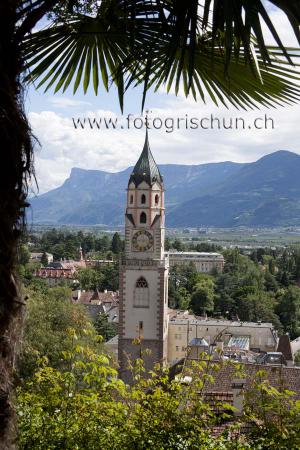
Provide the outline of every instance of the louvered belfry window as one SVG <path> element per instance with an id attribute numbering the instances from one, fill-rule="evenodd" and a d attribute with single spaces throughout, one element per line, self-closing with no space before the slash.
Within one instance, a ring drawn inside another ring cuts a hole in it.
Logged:
<path id="1" fill-rule="evenodd" d="M 147 281 L 144 277 L 140 277 L 136 282 L 134 294 L 134 306 L 136 307 L 145 308 L 149 307 L 149 289 Z"/>

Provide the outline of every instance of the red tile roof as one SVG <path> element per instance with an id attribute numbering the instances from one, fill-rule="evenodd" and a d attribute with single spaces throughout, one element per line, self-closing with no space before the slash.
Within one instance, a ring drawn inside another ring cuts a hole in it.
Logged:
<path id="1" fill-rule="evenodd" d="M 287 389 L 295 392 L 295 398 L 300 399 L 300 368 L 296 367 L 290 367 L 279 365 L 247 364 L 241 364 L 245 374 L 245 389 L 246 391 L 250 389 L 256 377 L 257 371 L 263 371 L 265 374 L 264 378 L 268 380 L 270 385 L 281 391 L 283 389 Z M 211 383 L 207 382 L 204 387 L 204 392 L 220 392 L 220 395 L 225 392 L 232 393 L 232 383 L 237 377 L 235 364 L 222 361 L 212 362 L 211 361 L 207 362 L 209 365 L 209 372 L 215 380 Z"/>
<path id="2" fill-rule="evenodd" d="M 50 267 L 48 268 L 44 268 L 36 269 L 34 272 L 34 276 L 38 278 L 42 278 L 49 279 L 47 278 L 64 279 L 74 279 L 74 275 L 75 271 L 71 269 L 58 269 L 60 268 L 55 269 Z"/>

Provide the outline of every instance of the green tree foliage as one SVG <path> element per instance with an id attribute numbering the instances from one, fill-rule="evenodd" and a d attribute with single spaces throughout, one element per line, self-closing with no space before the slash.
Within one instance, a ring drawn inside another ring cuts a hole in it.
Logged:
<path id="1" fill-rule="evenodd" d="M 264 278 L 264 286 L 266 291 L 277 292 L 279 288 L 279 285 L 277 281 L 275 276 L 268 270 L 266 270 Z"/>
<path id="2" fill-rule="evenodd" d="M 118 328 L 116 323 L 109 322 L 108 318 L 108 314 L 104 313 L 99 313 L 96 318 L 94 325 L 96 332 L 103 337 L 106 342 L 118 334 Z"/>
<path id="3" fill-rule="evenodd" d="M 223 316 L 227 315 L 232 316 L 237 315 L 241 308 L 240 304 L 241 300 L 252 294 L 257 294 L 264 289 L 264 272 L 258 265 L 249 258 L 241 254 L 237 249 L 232 250 L 228 250 L 224 252 L 225 262 L 224 273 L 218 275 L 216 280 L 218 299 L 216 306 Z"/>
<path id="4" fill-rule="evenodd" d="M 283 292 L 284 293 L 280 296 L 278 305 L 276 311 L 284 328 L 285 331 L 289 332 L 291 340 L 300 335 L 300 288 L 296 286 L 291 286 Z"/>
<path id="5" fill-rule="evenodd" d="M 187 250 L 186 246 L 183 242 L 182 240 L 176 238 L 174 241 L 170 241 L 170 245 L 169 243 L 171 249 L 174 249 L 181 252 Z"/>
<path id="6" fill-rule="evenodd" d="M 53 229 L 45 232 L 38 236 L 34 235 L 30 236 L 30 240 L 34 242 L 35 246 L 33 250 L 37 251 L 48 252 L 53 254 L 55 260 L 66 259 L 79 259 L 79 249 L 81 245 L 84 255 L 97 253 L 100 258 L 105 258 L 107 253 L 111 248 L 111 238 L 105 234 L 98 237 L 91 233 L 83 233 L 82 231 L 74 232 L 67 230 L 61 230 L 53 228 Z"/>
<path id="7" fill-rule="evenodd" d="M 113 449 L 117 450 L 148 449 L 176 450 L 181 449 L 244 449 L 238 437 L 233 443 L 225 434 L 217 437 L 211 437 L 210 428 L 227 415 L 222 415 L 217 419 L 210 405 L 206 404 L 201 392 L 208 377 L 206 373 L 206 363 L 196 363 L 193 372 L 193 381 L 187 386 L 179 380 L 170 380 L 167 370 L 157 366 L 147 379 L 144 378 L 145 372 L 142 359 L 136 360 L 131 364 L 135 382 L 133 386 L 124 385 L 118 378 L 118 374 L 113 362 L 109 356 L 93 352 L 91 347 L 78 345 L 78 334 L 70 329 L 70 336 L 74 347 L 62 353 L 63 365 L 61 370 L 51 367 L 45 360 L 41 360 L 41 366 L 27 383 L 18 390 L 19 450 L 30 448 L 37 450 L 52 449 L 92 450 Z M 228 412 L 233 408 L 227 405 Z"/>
<path id="8" fill-rule="evenodd" d="M 212 243 L 207 242 L 195 243 L 193 242 L 190 246 L 190 250 L 196 251 L 199 252 L 218 252 L 222 250 L 222 246 Z"/>
<path id="9" fill-rule="evenodd" d="M 84 290 L 95 290 L 99 289 L 100 291 L 100 288 L 104 280 L 104 276 L 101 271 L 90 268 L 89 267 L 78 270 L 77 275 L 78 280 L 80 284 L 80 288 Z"/>
<path id="10" fill-rule="evenodd" d="M 243 413 L 238 420 L 231 421 L 233 407 L 224 402 L 206 403 L 204 386 L 209 382 L 213 389 L 214 381 L 213 374 L 221 367 L 211 361 L 194 362 L 186 371 L 190 379 L 190 383 L 183 383 L 180 377 L 171 379 L 167 370 L 158 365 L 146 376 L 142 358 L 131 362 L 134 384 L 130 387 L 118 379 L 118 373 L 110 356 L 94 351 L 92 346 L 79 344 L 81 336 L 72 329 L 68 331 L 72 346 L 62 353 L 62 365 L 60 369 L 52 367 L 44 357 L 40 361 L 40 365 L 30 380 L 20 386 L 17 393 L 17 411 L 19 432 L 18 445 L 19 450 L 32 449 L 39 450 L 50 449 L 83 450 L 87 449 L 142 450 L 152 449 L 169 450 L 231 450 L 298 449 L 300 445 L 300 403 L 293 398 L 293 393 L 285 389 L 279 390 L 271 386 L 262 370 L 258 372 L 246 394 Z M 248 423 L 252 425 L 247 434 L 237 433 L 242 423 Z M 212 429 L 225 421 L 227 430 L 215 434 Z M 242 375 L 242 367 L 238 366 L 235 370 Z M 90 334 L 90 342 L 98 339 Z M 217 414 L 216 410 L 225 411 Z"/>
<path id="11" fill-rule="evenodd" d="M 165 240 L 165 250 L 168 251 L 170 250 L 171 246 L 171 242 L 169 237 L 166 237 Z"/>
<path id="12" fill-rule="evenodd" d="M 83 329 L 88 329 L 92 327 L 90 322 L 83 307 L 71 304 L 71 290 L 66 287 L 61 287 L 49 288 L 43 282 L 38 282 L 30 285 L 27 294 L 28 295 L 24 337 L 20 362 L 20 376 L 28 378 L 34 372 L 38 359 L 45 356 L 53 367 L 61 367 L 61 352 L 70 348 L 72 341 L 67 331 L 69 328 L 73 328 L 76 333 Z"/>
<path id="13" fill-rule="evenodd" d="M 248 417 L 254 425 L 250 438 L 254 446 L 253 448 L 274 450 L 283 449 L 287 449 L 296 450 L 300 448 L 300 404 L 299 400 L 295 400 L 294 392 L 284 389 L 277 389 L 270 385 L 265 372 L 262 370 L 257 372 L 251 388 L 246 395 L 246 404 L 245 417 Z M 283 385 L 283 379 L 281 384 Z"/>
<path id="14" fill-rule="evenodd" d="M 211 313 L 214 309 L 214 301 L 216 297 L 215 292 L 215 283 L 213 278 L 204 274 L 201 279 L 197 282 L 194 288 L 191 298 L 190 306 L 193 312 L 197 315 L 202 315 L 206 313 Z"/>
<path id="15" fill-rule="evenodd" d="M 48 264 L 48 258 L 46 252 L 43 252 L 41 260 L 41 263 L 45 268 Z"/>
<path id="16" fill-rule="evenodd" d="M 240 320 L 244 321 L 263 322 L 268 322 L 273 324 L 277 330 L 282 331 L 282 326 L 278 316 L 276 315 L 275 310 L 277 305 L 277 301 L 273 294 L 274 293 L 261 291 L 253 294 L 249 294 L 244 297 L 241 297 L 238 303 L 237 314 Z"/>
<path id="17" fill-rule="evenodd" d="M 123 243 L 120 237 L 119 233 L 116 232 L 113 236 L 111 244 L 111 250 L 113 253 L 118 255 L 119 254 L 123 251 Z"/>
<path id="18" fill-rule="evenodd" d="M 119 270 L 118 263 L 114 262 L 109 264 L 101 265 L 94 267 L 89 267 L 82 269 L 78 269 L 78 280 L 80 284 L 80 288 L 86 290 L 97 290 L 101 291 L 106 290 L 116 291 L 119 287 Z"/>
<path id="19" fill-rule="evenodd" d="M 18 261 L 17 259 L 18 264 L 25 266 L 29 261 L 30 259 L 30 253 L 27 246 L 23 244 L 21 244 L 18 249 Z"/>
<path id="20" fill-rule="evenodd" d="M 171 267 L 169 275 L 169 306 L 174 308 L 181 309 L 185 309 L 189 308 L 189 303 L 192 292 L 196 283 L 198 279 L 199 275 L 194 264 L 190 263 L 191 264 L 179 266 L 181 265 Z"/>

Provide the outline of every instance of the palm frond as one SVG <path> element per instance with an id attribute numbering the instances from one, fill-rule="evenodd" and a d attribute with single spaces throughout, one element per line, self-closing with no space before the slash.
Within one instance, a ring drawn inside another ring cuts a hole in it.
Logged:
<path id="1" fill-rule="evenodd" d="M 233 105 L 240 108 L 252 108 L 260 105 L 273 106 L 296 102 L 299 98 L 299 85 L 298 64 L 294 62 L 299 56 L 299 50 L 285 48 L 264 7 L 260 0 L 204 0 L 204 9 L 199 6 L 198 0 L 183 1 L 179 0 L 106 0 L 101 3 L 96 16 L 73 14 L 65 21 L 33 34 L 25 40 L 24 54 L 29 72 L 26 79 L 38 83 L 37 87 L 44 85 L 46 90 L 54 87 L 55 92 L 73 86 L 74 94 L 81 85 L 85 93 L 92 83 L 96 95 L 101 83 L 107 91 L 113 83 L 117 86 L 120 104 L 122 109 L 124 92 L 129 86 L 143 84 L 142 108 L 144 105 L 147 91 L 151 88 L 157 89 L 164 84 L 168 92 L 173 87 L 176 94 L 182 86 L 187 97 L 191 92 L 195 99 L 199 97 L 204 101 L 208 94 L 216 104 Z M 296 2 L 289 6 L 282 1 L 274 1 L 288 16 L 293 27 L 300 22 Z M 277 47 L 266 46 L 261 27 L 261 20 L 265 21 L 277 43 Z"/>

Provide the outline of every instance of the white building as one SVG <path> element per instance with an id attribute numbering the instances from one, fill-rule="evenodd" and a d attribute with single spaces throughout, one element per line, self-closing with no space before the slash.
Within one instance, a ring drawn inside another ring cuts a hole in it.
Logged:
<path id="1" fill-rule="evenodd" d="M 44 253 L 42 252 L 31 252 L 30 254 L 30 258 L 31 262 L 41 262 L 42 258 Z M 48 263 L 52 263 L 53 261 L 53 255 L 49 253 L 46 252 L 45 254 L 47 258 Z"/>
<path id="2" fill-rule="evenodd" d="M 144 355 L 146 368 L 151 369 L 156 362 L 167 362 L 168 320 L 167 312 L 168 306 L 168 261 L 164 252 L 165 222 L 164 197 L 164 188 L 163 179 L 150 151 L 147 134 L 142 153 L 134 168 L 129 180 L 127 192 L 127 201 L 125 219 L 125 254 L 120 263 L 119 329 L 118 352 L 121 379 L 131 382 L 131 373 L 127 370 L 128 356 L 132 361 L 141 356 L 142 349 L 151 349 L 151 355 Z M 134 339 L 139 339 L 140 344 L 133 343 Z"/>
<path id="3" fill-rule="evenodd" d="M 195 315 L 183 314 L 179 314 L 170 318 L 168 329 L 168 362 L 171 363 L 186 356 L 186 350 L 189 343 L 195 338 L 199 338 L 203 339 L 210 345 L 222 341 L 225 347 L 235 340 L 231 338 L 241 338 L 248 343 L 249 349 L 258 352 L 269 352 L 276 351 L 277 347 L 278 339 L 276 331 L 271 323 L 231 321 L 227 320 L 203 319 L 196 319 Z"/>
<path id="4" fill-rule="evenodd" d="M 170 268 L 176 265 L 186 265 L 190 263 L 194 263 L 198 272 L 205 273 L 209 273 L 214 270 L 221 272 L 223 271 L 224 263 L 224 258 L 222 254 L 213 252 L 210 253 L 206 252 L 188 252 L 170 251 L 165 254 L 169 257 L 169 262 Z"/>

